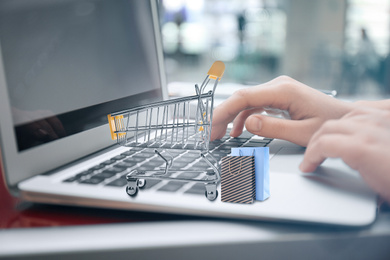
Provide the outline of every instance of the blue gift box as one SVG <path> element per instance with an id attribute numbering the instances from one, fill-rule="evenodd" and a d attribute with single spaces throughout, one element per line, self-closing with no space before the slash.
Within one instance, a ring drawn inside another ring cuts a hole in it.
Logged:
<path id="1" fill-rule="evenodd" d="M 231 156 L 254 156 L 255 164 L 255 172 L 256 194 L 256 200 L 262 201 L 267 199 L 270 195 L 270 189 L 269 166 L 269 147 L 242 147 L 238 148 L 231 148 Z"/>

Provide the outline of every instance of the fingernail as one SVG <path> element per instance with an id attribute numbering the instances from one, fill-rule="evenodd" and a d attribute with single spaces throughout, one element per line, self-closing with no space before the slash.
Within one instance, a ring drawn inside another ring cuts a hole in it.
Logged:
<path id="1" fill-rule="evenodd" d="M 299 166 L 300 171 L 304 172 L 305 167 L 304 166 L 302 161 Z"/>
<path id="2" fill-rule="evenodd" d="M 260 131 L 262 127 L 262 123 L 261 120 L 255 117 L 251 117 L 249 118 L 248 127 L 253 131 Z"/>
<path id="3" fill-rule="evenodd" d="M 303 173 L 307 173 L 311 172 L 310 169 L 309 169 L 307 164 L 302 161 L 299 166 L 300 171 L 305 172 Z"/>
<path id="4" fill-rule="evenodd" d="M 40 128 L 36 130 L 35 129 L 34 133 L 37 138 L 45 138 L 50 135 L 49 134 L 45 129 Z"/>

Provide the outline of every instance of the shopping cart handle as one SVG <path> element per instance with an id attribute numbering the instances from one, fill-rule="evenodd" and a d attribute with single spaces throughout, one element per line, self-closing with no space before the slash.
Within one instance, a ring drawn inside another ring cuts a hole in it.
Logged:
<path id="1" fill-rule="evenodd" d="M 207 74 L 208 74 L 210 78 L 216 80 L 216 79 L 220 80 L 222 77 L 224 73 L 225 68 L 225 64 L 221 61 L 215 61 L 209 70 Z"/>
<path id="2" fill-rule="evenodd" d="M 123 123 L 124 118 L 123 115 L 113 116 L 112 117 L 110 113 L 108 116 L 107 114 L 110 130 L 112 140 L 117 140 L 119 136 L 120 137 L 126 136 L 126 133 L 118 133 L 117 135 L 116 131 L 123 130 L 124 130 L 124 121 Z"/>

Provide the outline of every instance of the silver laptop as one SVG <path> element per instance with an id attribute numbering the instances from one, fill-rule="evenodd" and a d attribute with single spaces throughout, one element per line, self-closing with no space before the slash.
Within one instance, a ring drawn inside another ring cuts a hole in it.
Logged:
<path id="1" fill-rule="evenodd" d="M 158 7 L 154 1 L 103 0 L 87 1 L 4 0 L 0 2 L 0 112 L 0 124 L 2 169 L 9 190 L 15 195 L 32 202 L 194 215 L 228 218 L 313 223 L 352 226 L 370 225 L 376 219 L 376 195 L 367 187 L 358 174 L 338 159 L 328 159 L 315 173 L 303 174 L 297 169 L 305 149 L 285 141 L 255 137 L 247 132 L 235 139 L 226 136 L 220 140 L 211 143 L 211 152 L 218 160 L 228 154 L 231 147 L 246 146 L 270 146 L 270 198 L 265 201 L 247 205 L 222 203 L 219 197 L 212 202 L 205 197 L 204 187 L 198 183 L 151 180 L 136 196 L 129 196 L 126 191 L 126 174 L 134 169 L 147 170 L 161 166 L 156 154 L 141 148 L 121 147 L 111 140 L 107 117 L 109 113 L 167 99 L 167 91 L 164 79 L 163 59 L 158 21 Z M 195 151 L 177 151 L 172 153 L 175 158 L 176 171 L 179 177 L 182 166 L 198 171 L 198 179 L 206 174 L 207 165 L 194 155 Z M 204 75 L 199 75 L 200 82 Z"/>

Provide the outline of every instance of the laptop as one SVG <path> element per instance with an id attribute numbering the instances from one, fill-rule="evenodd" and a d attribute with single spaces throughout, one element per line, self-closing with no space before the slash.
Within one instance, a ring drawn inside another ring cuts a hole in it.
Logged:
<path id="1" fill-rule="evenodd" d="M 165 82 L 161 38 L 158 20 L 158 5 L 155 1 L 101 0 L 85 1 L 5 0 L 0 2 L 0 131 L 2 171 L 8 187 L 11 193 L 25 200 L 40 203 L 71 205 L 213 217 L 352 226 L 365 226 L 373 223 L 376 217 L 376 194 L 367 187 L 357 172 L 351 169 L 338 159 L 329 159 L 315 172 L 306 175 L 298 170 L 305 148 L 282 140 L 275 140 L 259 137 L 245 132 L 238 138 L 230 138 L 228 131 L 224 138 L 210 143 L 210 150 L 213 156 L 219 160 L 230 153 L 232 147 L 257 147 L 268 146 L 270 150 L 270 198 L 265 201 L 247 205 L 224 203 L 218 198 L 212 202 L 205 197 L 204 185 L 200 183 L 148 180 L 142 190 L 135 196 L 129 196 L 126 191 L 127 184 L 126 175 L 133 170 L 149 170 L 161 167 L 161 161 L 154 152 L 146 149 L 119 146 L 111 138 L 106 114 L 168 99 L 167 88 Z M 174 177 L 189 177 L 185 170 L 190 168 L 199 175 L 190 177 L 203 178 L 206 174 L 208 166 L 200 159 L 197 151 L 185 150 L 172 151 L 176 168 Z M 199 81 L 203 80 L 204 75 L 199 75 Z"/>

